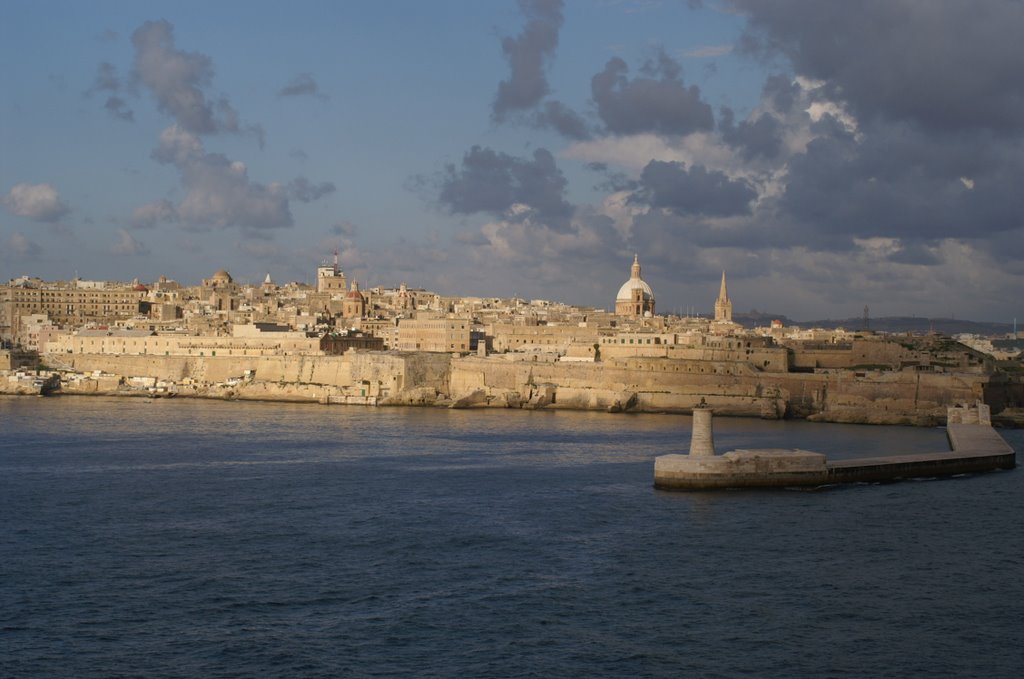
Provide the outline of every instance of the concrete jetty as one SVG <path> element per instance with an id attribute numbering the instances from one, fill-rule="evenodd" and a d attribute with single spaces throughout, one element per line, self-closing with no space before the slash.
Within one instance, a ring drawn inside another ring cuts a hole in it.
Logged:
<path id="1" fill-rule="evenodd" d="M 695 409 L 690 453 L 659 456 L 655 461 L 655 488 L 669 490 L 688 490 L 729 488 L 819 486 L 846 483 L 890 481 L 901 479 L 944 476 L 1015 468 L 1015 452 L 991 426 L 988 406 L 979 402 L 973 406 L 950 407 L 947 417 L 947 436 L 952 450 L 942 452 L 829 461 L 824 454 L 796 449 L 740 449 L 716 456 L 712 439 L 711 410 L 705 407 Z"/>

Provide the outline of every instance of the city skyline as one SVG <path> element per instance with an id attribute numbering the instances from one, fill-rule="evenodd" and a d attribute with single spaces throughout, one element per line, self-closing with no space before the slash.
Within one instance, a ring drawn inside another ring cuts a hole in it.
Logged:
<path id="1" fill-rule="evenodd" d="M 223 267 L 241 280 L 310 281 L 316 264 L 338 248 L 343 269 L 364 286 L 410 283 L 446 294 L 538 298 L 609 308 L 637 252 L 663 312 L 709 309 L 723 269 L 738 313 L 757 307 L 797 318 L 855 317 L 866 304 L 875 316 L 911 314 L 1003 321 L 1024 315 L 1024 199 L 1016 185 L 1024 167 L 1024 56 L 1013 45 L 1024 25 L 1024 7 L 1011 3 L 618 2 L 382 3 L 299 3 L 293 12 L 273 3 L 32 3 L 14 0 L 0 29 L 0 58 L 6 66 L 0 108 L 0 277 L 86 278 L 196 281 Z"/>

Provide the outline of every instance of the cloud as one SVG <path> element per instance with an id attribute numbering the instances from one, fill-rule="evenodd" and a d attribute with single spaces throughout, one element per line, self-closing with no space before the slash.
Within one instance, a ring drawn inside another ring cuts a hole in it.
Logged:
<path id="1" fill-rule="evenodd" d="M 94 83 L 90 91 L 108 91 L 115 92 L 120 91 L 122 85 L 115 66 L 108 62 L 101 62 L 97 68 L 97 72 Z"/>
<path id="2" fill-rule="evenodd" d="M 340 221 L 331 226 L 329 230 L 331 234 L 345 236 L 349 238 L 354 238 L 358 233 L 358 227 L 350 222 L 346 221 Z"/>
<path id="3" fill-rule="evenodd" d="M 141 229 L 150 228 L 160 223 L 174 222 L 178 221 L 178 214 L 173 204 L 167 200 L 160 200 L 143 205 L 135 209 L 132 214 L 130 222 L 133 228 Z"/>
<path id="4" fill-rule="evenodd" d="M 19 232 L 14 232 L 8 240 L 7 245 L 9 252 L 15 254 L 18 258 L 31 259 L 37 259 L 42 253 L 42 248 L 38 244 Z"/>
<path id="5" fill-rule="evenodd" d="M 492 106 L 492 116 L 495 121 L 502 122 L 508 112 L 528 110 L 538 104 L 550 91 L 545 74 L 546 63 L 553 57 L 558 44 L 559 34 L 563 21 L 562 0 L 519 0 L 519 7 L 527 22 L 521 33 L 516 37 L 507 37 L 502 40 L 502 48 L 511 70 L 509 79 L 500 81 L 497 94 Z"/>
<path id="6" fill-rule="evenodd" d="M 710 106 L 701 99 L 700 89 L 695 86 L 686 87 L 681 78 L 681 69 L 675 61 L 662 51 L 640 69 L 640 76 L 630 80 L 627 76 L 630 67 L 619 56 L 609 60 L 603 71 L 593 76 L 591 83 L 592 94 L 599 116 L 610 134 L 625 135 L 649 132 L 668 135 L 684 135 L 714 129 L 714 119 Z"/>
<path id="7" fill-rule="evenodd" d="M 153 92 L 156 98 L 159 109 L 173 117 L 180 128 L 194 134 L 207 134 L 219 132 L 236 132 L 240 130 L 238 114 L 227 99 L 209 100 L 203 90 L 211 85 L 213 74 L 212 60 L 206 55 L 178 50 L 174 45 L 174 26 L 166 20 L 144 22 L 133 34 L 131 39 L 135 49 L 134 76 Z"/>
<path id="8" fill-rule="evenodd" d="M 239 161 L 232 161 L 222 154 L 207 153 L 198 137 L 174 124 L 162 132 L 159 144 L 151 156 L 159 162 L 175 166 L 179 172 L 186 196 L 173 208 L 181 222 L 188 228 L 213 226 L 224 227 L 240 227 L 247 231 L 291 227 L 293 223 L 288 197 L 288 187 L 279 183 L 264 185 L 249 179 L 246 165 Z M 322 189 L 322 185 L 309 190 L 314 192 Z"/>
<path id="9" fill-rule="evenodd" d="M 521 214 L 523 209 L 528 210 L 533 218 L 557 230 L 565 230 L 574 208 L 564 199 L 567 181 L 556 165 L 553 155 L 546 149 L 537 149 L 531 159 L 520 158 L 479 146 L 474 146 L 464 156 L 460 167 L 448 165 L 441 180 L 439 202 L 454 214 L 486 213 L 502 218 L 514 209 Z"/>
<path id="10" fill-rule="evenodd" d="M 101 62 L 97 67 L 97 72 L 93 84 L 84 94 L 88 97 L 95 93 L 109 93 L 104 103 L 104 109 L 114 118 L 127 122 L 134 122 L 134 113 L 127 103 L 118 93 L 130 89 L 124 85 L 114 65 L 108 62 Z"/>
<path id="11" fill-rule="evenodd" d="M 740 44 L 742 52 L 763 57 L 782 56 L 788 59 L 797 75 L 823 82 L 830 99 L 847 102 L 858 119 L 913 122 L 935 130 L 982 129 L 1020 132 L 1024 127 L 1024 51 L 1018 48 L 1019 36 L 1024 34 L 1024 3 L 989 0 L 968 3 L 889 0 L 858 3 L 836 3 L 801 0 L 762 2 L 758 0 L 732 0 L 732 4 L 747 14 L 748 25 Z"/>
<path id="12" fill-rule="evenodd" d="M 288 193 L 291 198 L 306 203 L 314 201 L 324 196 L 334 192 L 336 188 L 332 182 L 323 182 L 319 184 L 314 184 L 303 176 L 299 176 L 290 182 L 288 186 Z"/>
<path id="13" fill-rule="evenodd" d="M 769 113 L 762 113 L 754 120 L 744 120 L 737 125 L 734 121 L 735 117 L 733 111 L 727 107 L 723 107 L 720 118 L 719 127 L 723 140 L 735 148 L 739 149 L 745 158 L 749 160 L 759 155 L 769 159 L 774 159 L 779 155 L 782 144 L 782 125 L 779 119 Z"/>
<path id="14" fill-rule="evenodd" d="M 114 118 L 128 122 L 134 122 L 134 114 L 132 110 L 122 98 L 115 96 L 109 96 L 104 105 L 104 109 Z"/>
<path id="15" fill-rule="evenodd" d="M 696 165 L 687 169 L 684 163 L 652 161 L 643 170 L 640 180 L 640 188 L 631 195 L 630 202 L 646 204 L 653 208 L 663 208 L 681 216 L 700 216 L 723 217 L 751 214 L 750 203 L 757 198 L 757 192 L 749 183 L 741 179 L 733 180 L 721 172 L 707 170 L 704 166 Z"/>
<path id="16" fill-rule="evenodd" d="M 150 252 L 143 243 L 135 239 L 131 233 L 124 229 L 118 229 L 118 241 L 110 248 L 113 254 L 125 256 L 146 255 L 150 254 Z"/>
<path id="17" fill-rule="evenodd" d="M 587 126 L 586 122 L 581 116 L 561 102 L 553 100 L 545 102 L 542 108 L 534 114 L 533 123 L 536 127 L 549 127 L 554 129 L 563 136 L 575 140 L 585 140 L 591 138 L 591 133 Z"/>
<path id="18" fill-rule="evenodd" d="M 51 184 L 34 184 L 21 183 L 14 186 L 0 201 L 7 209 L 16 215 L 40 222 L 56 222 L 70 211 L 69 207 L 61 201 L 57 190 Z"/>
<path id="19" fill-rule="evenodd" d="M 329 100 L 328 96 L 320 92 L 317 84 L 311 73 L 305 72 L 297 75 L 285 86 L 278 91 L 278 97 L 312 96 L 324 101 Z"/>

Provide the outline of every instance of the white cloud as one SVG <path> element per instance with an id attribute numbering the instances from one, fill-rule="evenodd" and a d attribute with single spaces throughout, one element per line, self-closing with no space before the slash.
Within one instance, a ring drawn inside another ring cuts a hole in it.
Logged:
<path id="1" fill-rule="evenodd" d="M 627 136 L 613 136 L 574 143 L 559 155 L 565 158 L 586 162 L 602 162 L 640 172 L 651 160 L 687 162 L 688 157 L 685 151 L 670 144 L 663 138 L 653 134 L 638 134 Z M 689 137 L 703 136 L 700 134 L 694 134 Z"/>
<path id="2" fill-rule="evenodd" d="M 293 222 L 289 206 L 288 187 L 280 183 L 265 185 L 249 180 L 246 163 L 231 160 L 222 154 L 207 153 L 199 137 L 176 125 L 172 125 L 161 132 L 159 146 L 151 154 L 156 161 L 174 165 L 180 173 L 185 196 L 177 206 L 161 206 L 152 202 L 140 217 L 150 217 L 161 214 L 168 216 L 174 214 L 189 227 L 203 226 L 238 227 L 251 230 L 290 227 Z"/>
<path id="3" fill-rule="evenodd" d="M 49 184 L 32 184 L 22 183 L 13 187 L 0 201 L 12 212 L 17 215 L 41 222 L 55 222 L 70 211 L 68 206 L 61 201 L 57 189 Z"/>

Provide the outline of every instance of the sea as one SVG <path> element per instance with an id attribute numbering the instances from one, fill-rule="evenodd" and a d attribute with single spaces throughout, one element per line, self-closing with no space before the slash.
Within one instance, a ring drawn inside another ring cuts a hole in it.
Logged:
<path id="1" fill-rule="evenodd" d="M 812 490 L 665 492 L 652 488 L 654 457 L 688 449 L 691 420 L 688 416 L 555 411 L 421 409 L 66 396 L 53 398 L 0 397 L 0 677 L 1019 677 L 1024 675 L 1024 470 Z M 944 429 L 716 418 L 717 449 L 796 446 L 836 458 L 947 450 Z M 1001 431 L 1018 453 L 1024 452 L 1024 430 Z"/>

